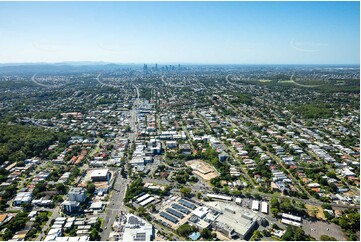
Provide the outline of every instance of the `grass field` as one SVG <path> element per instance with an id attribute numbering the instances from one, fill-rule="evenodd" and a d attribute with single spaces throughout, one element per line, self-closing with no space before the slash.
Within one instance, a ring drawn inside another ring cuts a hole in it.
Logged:
<path id="1" fill-rule="evenodd" d="M 316 218 L 324 220 L 326 220 L 325 216 L 324 215 L 322 207 L 318 206 L 307 205 L 307 203 L 305 206 L 307 210 L 307 214 L 311 217 L 317 216 L 316 217 Z"/>

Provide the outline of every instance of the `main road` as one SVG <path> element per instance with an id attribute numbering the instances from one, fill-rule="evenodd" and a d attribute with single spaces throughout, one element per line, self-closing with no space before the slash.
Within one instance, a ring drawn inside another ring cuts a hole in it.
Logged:
<path id="1" fill-rule="evenodd" d="M 109 237 L 112 230 L 112 226 L 116 220 L 116 216 L 120 214 L 121 211 L 128 213 L 128 207 L 124 206 L 123 199 L 124 199 L 127 187 L 131 180 L 124 179 L 121 175 L 119 169 L 115 174 L 115 179 L 113 187 L 108 205 L 105 214 L 99 216 L 104 218 L 103 231 L 101 234 L 101 240 L 104 241 L 109 240 Z M 130 125 L 133 132 L 129 133 L 129 139 L 132 143 L 136 138 L 136 134 L 137 130 L 136 123 L 138 111 L 138 106 L 140 101 L 139 96 L 139 90 L 137 86 L 135 86 L 137 97 L 130 112 Z"/>
<path id="2" fill-rule="evenodd" d="M 127 179 L 123 179 L 121 176 L 119 171 L 117 171 L 117 176 L 115 181 L 114 184 L 111 196 L 108 206 L 105 213 L 105 216 L 103 217 L 104 221 L 103 231 L 101 235 L 101 240 L 104 241 L 109 240 L 109 236 L 113 225 L 116 219 L 116 216 L 120 214 L 121 211 L 128 213 L 128 209 L 123 203 L 123 199 L 125 195 L 126 189 L 129 182 Z"/>

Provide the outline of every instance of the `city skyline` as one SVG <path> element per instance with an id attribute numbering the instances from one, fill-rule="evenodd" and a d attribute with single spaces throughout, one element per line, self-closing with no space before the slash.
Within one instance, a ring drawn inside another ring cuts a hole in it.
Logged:
<path id="1" fill-rule="evenodd" d="M 2 48 L 0 55 L 0 63 L 31 63 L 48 62 L 52 63 L 88 61 L 118 63 L 144 63 L 217 64 L 359 64 L 360 50 L 359 2 L 108 2 L 104 3 L 92 2 L 34 2 L 0 2 L 0 33 L 3 37 L 0 41 Z"/>

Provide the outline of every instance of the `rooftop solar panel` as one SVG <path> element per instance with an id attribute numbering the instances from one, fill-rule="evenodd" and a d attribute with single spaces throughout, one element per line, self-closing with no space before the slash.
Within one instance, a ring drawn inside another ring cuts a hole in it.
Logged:
<path id="1" fill-rule="evenodd" d="M 179 221 L 179 220 L 172 216 L 164 212 L 162 212 L 161 211 L 160 216 L 165 218 L 170 221 L 174 223 L 178 223 Z"/>
<path id="2" fill-rule="evenodd" d="M 171 214 L 181 219 L 185 218 L 184 217 L 184 215 L 177 211 L 171 208 L 167 208 L 166 211 Z"/>
<path id="3" fill-rule="evenodd" d="M 130 216 L 128 220 L 128 223 L 131 224 L 138 224 L 142 222 L 137 218 L 133 216 Z"/>
<path id="4" fill-rule="evenodd" d="M 197 207 L 195 205 L 182 199 L 181 199 L 178 201 L 180 204 L 192 209 L 195 209 Z"/>
<path id="5" fill-rule="evenodd" d="M 186 208 L 175 203 L 171 205 L 172 207 L 173 208 L 185 214 L 189 214 L 191 212 Z"/>
<path id="6" fill-rule="evenodd" d="M 134 239 L 134 241 L 145 241 L 146 239 L 146 233 L 136 233 L 136 235 Z"/>

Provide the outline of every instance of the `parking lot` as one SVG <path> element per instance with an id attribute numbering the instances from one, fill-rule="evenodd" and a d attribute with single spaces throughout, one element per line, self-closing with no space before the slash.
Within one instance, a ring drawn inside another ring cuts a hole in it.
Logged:
<path id="1" fill-rule="evenodd" d="M 303 220 L 302 227 L 304 230 L 306 234 L 308 234 L 317 240 L 319 240 L 320 236 L 323 235 L 327 235 L 336 238 L 338 241 L 342 241 L 346 240 L 346 239 L 340 227 L 339 226 L 334 224 L 321 221 L 317 221 Z"/>

